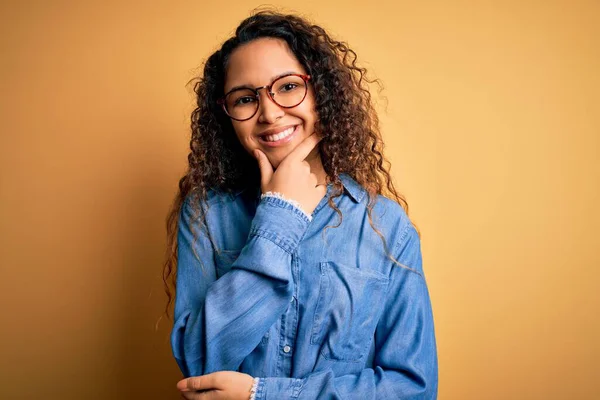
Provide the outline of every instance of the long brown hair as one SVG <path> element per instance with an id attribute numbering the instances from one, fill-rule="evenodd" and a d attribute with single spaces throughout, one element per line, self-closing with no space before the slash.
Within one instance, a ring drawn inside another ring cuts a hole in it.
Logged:
<path id="1" fill-rule="evenodd" d="M 201 228 L 207 232 L 205 210 L 200 205 L 210 191 L 231 192 L 259 186 L 259 172 L 256 160 L 245 151 L 237 139 L 230 120 L 217 105 L 217 99 L 223 95 L 226 66 L 232 52 L 240 45 L 262 37 L 283 39 L 311 77 L 315 95 L 316 111 L 319 117 L 314 129 L 323 135 L 319 148 L 324 169 L 333 184 L 333 190 L 327 202 L 339 216 L 338 227 L 344 218 L 332 200 L 341 195 L 343 190 L 339 174 L 346 173 L 367 190 L 369 195 L 368 210 L 369 221 L 383 241 L 385 251 L 390 257 L 384 237 L 373 224 L 371 213 L 377 195 L 382 194 L 396 201 L 408 214 L 408 203 L 395 189 L 389 173 L 389 162 L 385 159 L 378 118 L 373 106 L 368 84 L 380 84 L 379 80 L 367 78 L 366 69 L 357 65 L 357 55 L 345 42 L 334 40 L 323 28 L 295 15 L 286 15 L 268 10 L 257 12 L 241 22 L 233 36 L 205 61 L 203 76 L 197 78 L 194 88 L 197 99 L 197 107 L 191 115 L 191 135 L 188 171 L 179 181 L 179 189 L 167 218 L 167 252 L 162 275 L 168 300 L 165 310 L 168 317 L 176 282 L 178 220 L 184 200 L 189 196 Z"/>

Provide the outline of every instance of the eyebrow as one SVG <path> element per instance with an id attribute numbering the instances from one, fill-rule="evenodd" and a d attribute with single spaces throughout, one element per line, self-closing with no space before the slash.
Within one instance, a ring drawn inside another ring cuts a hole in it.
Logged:
<path id="1" fill-rule="evenodd" d="M 250 89 L 254 90 L 254 87 L 248 84 L 242 84 L 244 85 L 239 85 L 232 88 L 226 92 L 224 93 L 227 94 L 233 91 L 241 89 Z M 277 79 L 290 74 L 300 74 L 299 72 L 293 71 L 289 71 L 282 73 L 272 77 L 270 83 L 271 83 Z"/>

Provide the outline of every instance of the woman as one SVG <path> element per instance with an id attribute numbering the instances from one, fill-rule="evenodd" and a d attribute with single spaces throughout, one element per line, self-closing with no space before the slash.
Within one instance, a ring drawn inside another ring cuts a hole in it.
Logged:
<path id="1" fill-rule="evenodd" d="M 168 220 L 169 256 L 165 266 L 165 282 L 175 279 L 176 288 L 172 350 L 185 378 L 176 385 L 185 399 L 329 399 L 334 398 L 431 399 L 437 396 L 437 359 L 432 311 L 422 268 L 419 234 L 406 214 L 407 204 L 394 188 L 384 164 L 381 137 L 362 69 L 356 66 L 356 54 L 343 43 L 333 40 L 323 29 L 294 16 L 262 11 L 243 21 L 232 38 L 206 60 L 203 76 L 195 87 L 198 105 L 192 116 L 192 134 L 188 173 L 180 180 L 180 190 Z"/>

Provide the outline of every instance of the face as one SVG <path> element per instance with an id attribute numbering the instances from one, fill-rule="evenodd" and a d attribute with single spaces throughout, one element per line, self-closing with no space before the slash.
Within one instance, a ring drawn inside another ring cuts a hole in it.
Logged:
<path id="1" fill-rule="evenodd" d="M 267 94 L 267 89 L 259 89 L 258 110 L 252 118 L 244 121 L 232 120 L 233 127 L 242 146 L 251 154 L 256 149 L 261 150 L 267 157 L 275 169 L 281 162 L 299 143 L 312 134 L 317 117 L 315 106 L 314 92 L 308 80 L 308 90 L 305 98 L 298 106 L 291 108 L 283 108 L 274 103 Z M 225 82 L 224 93 L 228 93 L 233 88 L 245 86 L 253 89 L 259 87 L 271 84 L 275 78 L 287 73 L 293 73 L 305 75 L 306 71 L 294 56 L 285 41 L 273 38 L 260 38 L 239 47 L 232 52 L 227 68 Z M 278 88 L 273 87 L 272 91 L 277 94 Z"/>

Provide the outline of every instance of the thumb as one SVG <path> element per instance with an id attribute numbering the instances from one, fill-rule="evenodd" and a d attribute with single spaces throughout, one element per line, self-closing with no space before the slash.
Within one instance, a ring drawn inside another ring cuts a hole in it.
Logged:
<path id="1" fill-rule="evenodd" d="M 273 169 L 271 163 L 263 152 L 257 149 L 253 153 L 255 157 L 258 161 L 261 177 L 261 188 L 264 189 L 271 180 L 273 173 Z"/>

